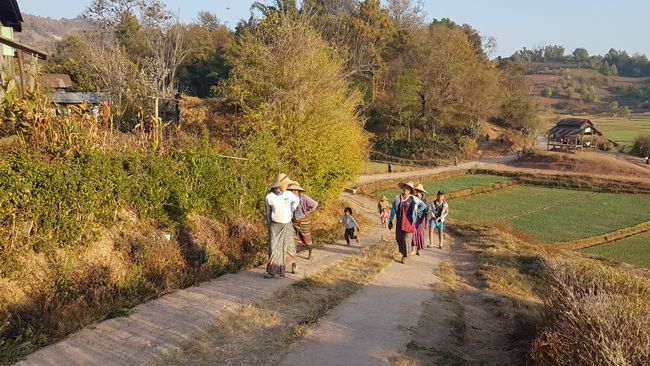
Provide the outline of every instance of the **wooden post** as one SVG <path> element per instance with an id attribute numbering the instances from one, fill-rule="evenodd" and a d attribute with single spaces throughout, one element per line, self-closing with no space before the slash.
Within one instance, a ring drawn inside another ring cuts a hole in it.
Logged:
<path id="1" fill-rule="evenodd" d="M 24 54 L 22 50 L 16 50 L 17 58 L 18 58 L 19 72 L 21 88 L 21 92 L 22 98 L 25 98 L 25 92 L 26 86 L 24 72 Z"/>

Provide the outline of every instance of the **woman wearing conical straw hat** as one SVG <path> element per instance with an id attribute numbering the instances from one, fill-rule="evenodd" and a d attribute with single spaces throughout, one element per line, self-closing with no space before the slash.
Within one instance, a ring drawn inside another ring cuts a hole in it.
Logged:
<path id="1" fill-rule="evenodd" d="M 424 188 L 422 184 L 418 184 L 414 187 L 415 195 L 420 201 L 417 208 L 417 218 L 414 224 L 415 228 L 415 231 L 413 235 L 412 247 L 415 247 L 416 253 L 419 257 L 421 251 L 424 249 L 427 226 L 428 217 L 427 213 L 427 209 L 426 196 L 428 193 Z"/>
<path id="2" fill-rule="evenodd" d="M 294 212 L 300 203 L 299 197 L 286 189 L 293 182 L 284 174 L 280 174 L 270 188 L 270 192 L 266 195 L 265 200 L 266 215 L 269 225 L 269 261 L 267 265 L 265 278 L 272 278 L 276 276 L 284 276 L 286 271 L 286 264 L 288 259 L 295 260 L 295 250 L 294 238 L 295 232 L 292 224 L 292 220 Z M 295 272 L 295 261 L 293 261 L 292 272 Z"/>
<path id="3" fill-rule="evenodd" d="M 393 230 L 393 219 L 396 219 L 395 227 L 396 239 L 399 250 L 402 256 L 401 263 L 405 263 L 409 253 L 412 240 L 412 236 L 415 231 L 414 222 L 416 221 L 418 208 L 420 200 L 413 195 L 415 191 L 413 182 L 408 182 L 397 185 L 402 189 L 402 193 L 393 199 L 388 225 L 389 230 Z"/>
<path id="4" fill-rule="evenodd" d="M 293 223 L 296 233 L 294 240 L 297 247 L 300 246 L 309 251 L 308 259 L 311 259 L 312 255 L 312 249 L 313 239 L 311 233 L 311 221 L 310 217 L 312 212 L 317 208 L 319 204 L 307 194 L 305 189 L 297 182 L 293 182 L 288 186 L 288 190 L 294 193 L 299 198 L 300 202 L 294 213 Z"/>

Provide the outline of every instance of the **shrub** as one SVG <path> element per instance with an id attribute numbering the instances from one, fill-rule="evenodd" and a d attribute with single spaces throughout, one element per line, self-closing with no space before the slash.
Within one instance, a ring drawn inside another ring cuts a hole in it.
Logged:
<path id="1" fill-rule="evenodd" d="M 592 261 L 555 259 L 548 264 L 550 287 L 545 299 L 547 315 L 550 326 L 535 340 L 531 353 L 533 359 L 540 365 L 647 365 L 650 361 L 650 283 L 627 272 L 615 269 Z"/>
<path id="2" fill-rule="evenodd" d="M 542 89 L 541 95 L 545 97 L 550 98 L 553 96 L 553 89 L 549 87 L 546 87 Z"/>
<path id="3" fill-rule="evenodd" d="M 649 153 L 650 155 L 650 135 L 646 135 L 642 136 L 639 136 L 635 139 L 634 144 L 632 148 L 632 152 L 640 156 L 644 157 L 648 156 Z"/>
<path id="4" fill-rule="evenodd" d="M 425 160 L 429 160 L 441 158 L 450 158 L 457 155 L 461 152 L 460 146 L 454 138 L 444 135 L 440 135 L 435 139 L 422 139 L 420 138 L 409 141 L 406 139 L 383 139 L 375 142 L 375 149 L 382 153 L 400 158 L 418 161 Z"/>
<path id="5" fill-rule="evenodd" d="M 238 45 L 229 50 L 228 64 L 232 67 L 229 81 L 223 85 L 224 92 L 244 110 L 247 124 L 246 134 L 247 156 L 258 169 L 293 172 L 295 177 L 309 190 L 313 191 L 316 199 L 327 200 L 337 197 L 343 187 L 362 167 L 366 159 L 368 141 L 356 109 L 360 104 L 360 95 L 350 92 L 344 73 L 344 61 L 319 35 L 311 26 L 307 18 L 294 19 L 289 16 L 281 16 L 278 24 L 262 24 L 253 32 L 242 35 Z"/>

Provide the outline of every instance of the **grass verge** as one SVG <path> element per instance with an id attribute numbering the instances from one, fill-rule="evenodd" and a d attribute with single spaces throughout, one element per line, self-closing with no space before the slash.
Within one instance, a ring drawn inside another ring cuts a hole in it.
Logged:
<path id="1" fill-rule="evenodd" d="M 381 242 L 364 250 L 361 254 L 347 259 L 327 269 L 294 284 L 253 305 L 232 308 L 208 330 L 202 334 L 182 344 L 179 350 L 161 362 L 161 365 L 189 364 L 194 365 L 242 365 L 277 364 L 285 354 L 289 346 L 303 337 L 314 323 L 341 302 L 354 294 L 374 279 L 393 259 L 394 244 Z"/>

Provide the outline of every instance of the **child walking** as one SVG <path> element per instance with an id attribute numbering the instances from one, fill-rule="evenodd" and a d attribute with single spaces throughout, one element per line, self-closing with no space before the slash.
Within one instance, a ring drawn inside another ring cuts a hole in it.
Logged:
<path id="1" fill-rule="evenodd" d="M 382 228 L 386 228 L 387 227 L 388 215 L 388 211 L 385 207 L 381 209 L 380 218 Z"/>
<path id="2" fill-rule="evenodd" d="M 350 240 L 354 238 L 358 244 L 359 242 L 358 236 L 355 235 L 355 229 L 361 231 L 356 221 L 352 215 L 352 208 L 348 207 L 344 209 L 344 214 L 339 223 L 345 224 L 345 230 L 344 237 L 348 246 L 350 246 Z"/>

